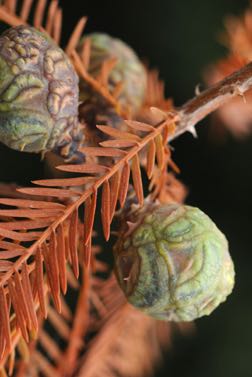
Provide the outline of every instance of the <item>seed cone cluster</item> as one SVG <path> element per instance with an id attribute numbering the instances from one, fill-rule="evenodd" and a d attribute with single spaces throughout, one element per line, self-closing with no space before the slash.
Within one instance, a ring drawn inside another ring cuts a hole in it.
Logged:
<path id="1" fill-rule="evenodd" d="M 169 142 L 186 131 L 192 131 L 195 124 L 226 101 L 252 87 L 252 63 L 214 87 L 206 90 L 179 108 L 174 108 L 171 100 L 165 98 L 163 82 L 159 80 L 157 71 L 145 68 L 133 50 L 123 42 L 105 34 L 95 33 L 81 38 L 86 18 L 80 18 L 65 47 L 66 54 L 59 48 L 62 26 L 62 11 L 55 0 L 26 0 L 21 3 L 11 0 L 5 0 L 0 7 L 0 19 L 13 27 L 0 36 L 0 141 L 15 150 L 47 154 L 49 165 L 54 160 L 60 175 L 56 178 L 54 169 L 50 180 L 47 174 L 42 179 L 32 180 L 33 187 L 20 187 L 13 195 L 11 185 L 6 185 L 0 196 L 1 237 L 0 278 L 0 375 L 15 373 L 21 377 L 28 374 L 65 375 L 95 375 L 145 376 L 153 371 L 153 360 L 159 360 L 161 346 L 171 339 L 173 329 L 191 329 L 192 323 L 176 324 L 167 321 L 190 321 L 212 312 L 231 293 L 234 283 L 234 269 L 225 237 L 205 214 L 196 208 L 174 203 L 184 201 L 186 191 L 169 170 L 180 172 L 171 157 Z M 118 240 L 114 248 L 116 280 L 109 267 L 98 255 L 101 246 L 92 244 L 97 229 L 96 220 L 100 215 L 104 238 L 108 240 L 115 224 L 115 214 L 119 205 L 118 218 L 121 223 Z M 150 181 L 149 189 L 150 196 L 144 201 L 145 185 L 144 168 Z M 32 20 L 37 29 L 23 25 Z M 140 310 L 126 303 L 123 292 L 130 303 Z M 115 348 L 119 351 L 115 360 Z M 153 319 L 167 320 L 162 322 Z"/>

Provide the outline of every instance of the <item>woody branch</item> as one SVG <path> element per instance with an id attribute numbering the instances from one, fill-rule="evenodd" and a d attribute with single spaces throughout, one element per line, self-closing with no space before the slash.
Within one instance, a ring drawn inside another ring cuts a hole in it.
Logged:
<path id="1" fill-rule="evenodd" d="M 252 88 L 252 62 L 242 68 L 211 87 L 203 91 L 203 92 L 187 102 L 181 107 L 176 110 L 179 117 L 177 124 L 177 127 L 174 134 L 170 136 L 169 141 L 170 141 L 187 131 L 194 132 L 194 126 L 206 116 L 226 103 L 231 99 L 238 96 L 244 97 L 240 100 L 246 100 L 244 95 L 246 91 Z"/>

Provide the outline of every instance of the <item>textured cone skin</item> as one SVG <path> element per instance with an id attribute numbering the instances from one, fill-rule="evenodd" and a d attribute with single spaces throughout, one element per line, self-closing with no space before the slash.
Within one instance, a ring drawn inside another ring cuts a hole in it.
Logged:
<path id="1" fill-rule="evenodd" d="M 67 56 L 47 35 L 27 26 L 18 26 L 7 30 L 0 38 L 0 140 L 9 147 L 21 151 L 34 152 L 38 153 L 64 145 L 71 138 L 71 134 L 77 126 L 78 96 L 78 78 Z"/>
<path id="2" fill-rule="evenodd" d="M 147 314 L 161 320 L 184 321 L 191 321 L 202 316 L 210 314 L 231 293 L 234 283 L 234 266 L 228 251 L 228 244 L 226 238 L 218 229 L 210 218 L 197 208 L 175 204 L 164 205 L 156 204 L 146 204 L 145 208 L 131 212 L 129 219 L 136 224 L 131 224 L 127 234 L 123 228 L 114 249 L 115 263 L 115 271 L 120 285 L 130 303 Z"/>
<path id="3" fill-rule="evenodd" d="M 113 58 L 117 58 L 117 61 L 109 76 L 109 87 L 112 91 L 120 81 L 123 83 L 122 91 L 118 99 L 119 103 L 124 107 L 129 108 L 133 113 L 137 112 L 143 103 L 145 95 L 147 81 L 146 72 L 141 62 L 133 50 L 126 44 L 120 40 L 103 33 L 93 33 L 84 37 L 80 42 L 78 50 L 81 51 L 83 44 L 88 37 L 91 43 L 91 48 L 89 72 L 93 77 L 97 77 L 105 60 Z M 80 87 L 81 100 L 89 99 L 90 94 L 87 89 L 84 82 L 81 80 Z"/>

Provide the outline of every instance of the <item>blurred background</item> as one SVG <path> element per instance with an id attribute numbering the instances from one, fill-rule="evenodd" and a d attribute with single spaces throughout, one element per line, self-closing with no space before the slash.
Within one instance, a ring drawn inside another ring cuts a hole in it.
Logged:
<path id="1" fill-rule="evenodd" d="M 187 203 L 199 207 L 209 215 L 226 235 L 229 241 L 231 253 L 236 267 L 236 284 L 233 294 L 209 317 L 204 317 L 196 322 L 196 333 L 188 338 L 176 337 L 171 350 L 164 354 L 164 365 L 156 371 L 155 376 L 188 377 L 214 376 L 245 377 L 252 375 L 252 303 L 251 299 L 252 277 L 251 269 L 252 263 L 251 241 L 252 185 L 252 136 L 242 140 L 236 140 L 230 136 L 220 142 L 211 136 L 211 119 L 207 118 L 197 126 L 199 138 L 195 139 L 190 135 L 184 135 L 172 144 L 174 148 L 173 158 L 181 169 L 180 179 L 190 188 Z M 102 31 L 122 39 L 134 48 L 138 55 L 149 62 L 150 67 L 159 69 L 160 77 L 166 82 L 166 95 L 173 98 L 176 106 L 182 105 L 186 100 L 194 96 L 196 85 L 201 84 L 200 88 L 204 88 L 202 74 L 205 67 L 210 63 L 225 55 L 226 49 L 218 43 L 218 35 L 224 28 L 224 16 L 231 14 L 239 15 L 249 3 L 244 0 L 134 0 L 100 1 L 96 0 L 74 1 L 61 1 L 64 13 L 63 44 L 80 16 L 89 15 L 86 32 Z M 40 178 L 43 173 L 43 165 L 38 157 L 11 152 L 2 147 L 0 151 L 1 167 L 1 180 L 18 181 L 22 184 L 28 183 L 31 179 Z"/>

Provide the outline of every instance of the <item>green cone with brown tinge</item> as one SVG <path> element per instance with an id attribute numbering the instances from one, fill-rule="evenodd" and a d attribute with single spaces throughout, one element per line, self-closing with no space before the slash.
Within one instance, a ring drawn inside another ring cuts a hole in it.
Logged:
<path id="1" fill-rule="evenodd" d="M 14 150 L 38 153 L 64 146 L 68 142 L 78 124 L 78 77 L 70 61 L 66 55 L 47 34 L 28 26 L 21 25 L 9 29 L 1 35 L 0 40 L 0 141 Z"/>
<path id="2" fill-rule="evenodd" d="M 146 71 L 141 61 L 131 47 L 119 39 L 110 36 L 104 33 L 100 33 L 96 32 L 83 37 L 78 46 L 78 51 L 81 53 L 84 43 L 89 39 L 91 45 L 89 66 L 88 71 L 93 77 L 97 78 L 101 72 L 102 64 L 107 60 L 115 58 L 116 62 L 108 77 L 108 86 L 112 93 L 120 82 L 122 87 L 118 100 L 121 106 L 130 109 L 132 113 L 136 113 L 142 105 L 144 101 L 147 82 L 147 78 Z M 84 80 L 80 79 L 80 96 L 83 101 L 89 98 L 90 94 Z"/>
<path id="3" fill-rule="evenodd" d="M 191 321 L 202 316 L 210 314 L 232 291 L 234 284 L 234 266 L 228 250 L 228 243 L 225 237 L 210 218 L 199 209 L 190 206 L 175 204 L 164 205 L 147 203 L 142 209 L 133 210 L 128 217 L 129 229 L 122 227 L 119 237 L 114 249 L 116 275 L 119 283 L 130 303 L 147 314 L 161 320 L 182 321 Z"/>

